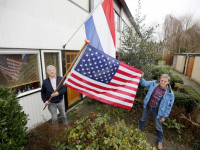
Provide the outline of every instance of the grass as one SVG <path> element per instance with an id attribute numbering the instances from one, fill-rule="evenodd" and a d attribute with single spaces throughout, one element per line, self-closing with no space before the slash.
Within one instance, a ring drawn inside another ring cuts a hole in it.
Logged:
<path id="1" fill-rule="evenodd" d="M 166 63 L 164 59 L 163 61 L 161 60 L 158 61 L 159 64 L 163 62 L 164 65 Z"/>

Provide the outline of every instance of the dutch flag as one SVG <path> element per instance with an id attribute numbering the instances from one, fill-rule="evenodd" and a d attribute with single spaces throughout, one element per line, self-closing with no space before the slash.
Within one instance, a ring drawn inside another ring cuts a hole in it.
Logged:
<path id="1" fill-rule="evenodd" d="M 96 9 L 89 19 L 85 22 L 85 30 L 87 39 L 90 41 L 90 45 L 91 45 L 96 48 L 111 56 L 115 58 L 116 56 L 116 48 L 115 31 L 114 12 L 113 5 L 113 1 L 111 0 L 104 0 Z"/>

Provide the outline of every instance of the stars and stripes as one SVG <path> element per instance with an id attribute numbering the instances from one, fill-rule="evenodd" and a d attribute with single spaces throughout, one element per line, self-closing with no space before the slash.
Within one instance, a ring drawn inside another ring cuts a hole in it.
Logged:
<path id="1" fill-rule="evenodd" d="M 19 78 L 21 67 L 21 63 L 22 65 L 23 61 L 18 60 L 8 56 L 2 55 L 0 55 L 0 68 L 2 72 L 6 75 L 12 80 L 16 80 Z"/>
<path id="2" fill-rule="evenodd" d="M 85 95 L 96 99 L 105 103 L 128 109 L 132 108 L 136 93 L 140 79 L 141 75 L 141 71 L 130 66 L 104 53 L 89 45 L 88 45 L 82 54 L 77 61 L 72 70 L 65 81 L 65 85 Z"/>

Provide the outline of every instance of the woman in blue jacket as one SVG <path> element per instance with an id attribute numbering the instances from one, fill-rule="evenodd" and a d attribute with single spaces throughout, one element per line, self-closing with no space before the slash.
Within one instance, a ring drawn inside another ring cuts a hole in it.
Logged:
<path id="1" fill-rule="evenodd" d="M 65 85 L 60 85 L 60 86 L 57 91 L 53 95 L 53 93 L 58 85 L 62 79 L 62 77 L 58 76 L 56 76 L 56 70 L 55 66 L 51 65 L 47 66 L 47 72 L 49 76 L 48 78 L 43 81 L 43 83 L 41 91 L 41 95 L 43 102 L 44 100 L 45 105 L 48 105 L 48 110 L 50 111 L 52 118 L 52 124 L 56 126 L 57 126 L 58 123 L 57 110 L 58 109 L 60 113 L 60 115 L 62 119 L 63 124 L 67 125 L 68 124 L 67 121 L 64 104 L 63 95 L 65 92 L 66 94 L 67 89 Z M 48 101 L 51 96 L 53 97 L 49 103 Z"/>
<path id="2" fill-rule="evenodd" d="M 174 102 L 174 96 L 173 92 L 169 83 L 170 81 L 170 76 L 166 74 L 162 74 L 160 78 L 160 81 L 146 81 L 143 77 L 144 73 L 142 73 L 140 84 L 145 87 L 148 87 L 149 89 L 147 94 L 145 98 L 144 99 L 143 108 L 143 112 L 142 117 L 139 123 L 139 129 L 142 131 L 147 120 L 149 115 L 152 113 L 153 118 L 156 129 L 156 134 L 158 142 L 158 149 L 163 149 L 162 140 L 163 142 L 163 135 L 162 124 L 169 115 Z"/>

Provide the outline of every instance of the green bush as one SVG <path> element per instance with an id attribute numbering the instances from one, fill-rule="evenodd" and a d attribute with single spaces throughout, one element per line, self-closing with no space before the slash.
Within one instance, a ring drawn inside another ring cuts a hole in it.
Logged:
<path id="1" fill-rule="evenodd" d="M 19 105 L 17 97 L 12 91 L 10 88 L 6 88 L 2 86 L 0 86 L 0 149 L 5 150 L 16 149 L 23 149 L 23 147 L 20 147 L 20 143 L 21 145 L 24 141 L 25 143 L 25 136 L 27 132 L 27 127 L 25 127 L 27 123 L 27 118 L 28 116 L 23 112 L 22 111 L 22 107 Z"/>
<path id="2" fill-rule="evenodd" d="M 191 112 L 196 105 L 197 107 L 197 105 L 199 102 L 199 97 L 196 97 L 196 95 L 192 95 L 184 93 L 178 92 L 179 91 L 174 91 L 175 99 L 174 105 L 175 104 L 177 106 L 185 109 L 187 113 Z"/>
<path id="3" fill-rule="evenodd" d="M 169 75 L 171 79 L 170 84 L 173 84 L 174 80 L 174 76 L 172 72 L 173 67 L 166 65 L 168 66 L 153 66 L 152 64 L 151 68 L 152 66 L 152 75 L 153 75 L 152 79 L 155 80 L 159 80 L 161 75 L 164 74 L 168 74 Z"/>
<path id="4" fill-rule="evenodd" d="M 179 83 L 184 84 L 184 82 L 182 78 L 177 75 L 174 75 L 174 83 Z"/>
<path id="5" fill-rule="evenodd" d="M 124 121 L 119 121 L 114 125 L 110 125 L 107 123 L 107 119 L 109 119 L 108 115 L 106 113 L 104 116 L 91 113 L 89 117 L 85 117 L 75 122 L 75 125 L 71 128 L 66 129 L 64 134 L 62 135 L 66 136 L 66 139 L 67 143 L 62 144 L 59 142 L 54 141 L 54 145 L 58 148 L 65 147 L 65 144 L 67 145 L 66 148 L 71 150 L 82 149 L 107 149 L 111 150 L 120 149 L 136 149 L 140 150 L 147 149 L 155 149 L 147 142 L 146 135 L 140 131 L 141 130 L 135 129 L 133 131 L 132 127 L 127 127 Z"/>

